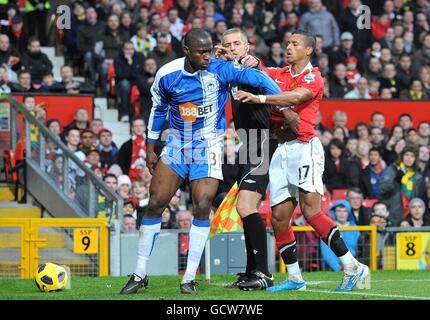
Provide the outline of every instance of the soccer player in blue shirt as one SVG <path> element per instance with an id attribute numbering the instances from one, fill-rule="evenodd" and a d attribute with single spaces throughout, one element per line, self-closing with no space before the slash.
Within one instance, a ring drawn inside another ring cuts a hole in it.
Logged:
<path id="1" fill-rule="evenodd" d="M 135 271 L 121 292 L 123 294 L 131 294 L 148 285 L 146 266 L 161 226 L 161 215 L 178 188 L 187 177 L 190 182 L 194 217 L 189 234 L 189 249 L 186 272 L 180 285 L 180 291 L 184 294 L 197 294 L 195 287 L 195 276 L 210 229 L 210 222 L 209 218 L 212 202 L 217 192 L 219 181 L 223 179 L 221 165 L 223 150 L 223 141 L 226 128 L 225 107 L 228 97 L 228 86 L 230 82 L 240 83 L 262 88 L 265 94 L 276 94 L 281 92 L 275 82 L 258 70 L 241 66 L 236 63 L 211 57 L 213 46 L 210 34 L 202 29 L 192 29 L 185 35 L 183 46 L 185 57 L 177 59 L 165 65 L 157 72 L 151 91 L 153 98 L 153 105 L 148 125 L 147 148 L 147 166 L 153 175 L 150 190 L 150 198 L 147 211 L 142 220 L 140 231 L 137 265 Z M 171 130 L 159 160 L 154 151 L 154 145 L 158 139 L 167 115 Z"/>

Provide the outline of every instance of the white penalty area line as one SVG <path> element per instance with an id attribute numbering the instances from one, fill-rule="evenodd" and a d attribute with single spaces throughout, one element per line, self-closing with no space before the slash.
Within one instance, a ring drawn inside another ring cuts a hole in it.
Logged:
<path id="1" fill-rule="evenodd" d="M 356 291 L 350 292 L 338 292 L 331 290 L 325 290 L 311 289 L 307 288 L 307 289 L 299 292 L 309 292 L 317 293 L 336 294 L 344 294 L 366 296 L 384 297 L 391 298 L 407 299 L 416 300 L 430 300 L 430 295 L 429 297 L 417 296 L 403 295 L 389 294 L 369 293 L 365 290 Z M 319 284 L 326 283 L 334 283 L 339 281 L 320 281 L 316 282 L 307 282 L 307 286 L 312 285 L 310 286 L 315 286 Z M 402 279 L 398 281 L 409 282 L 426 281 L 430 281 L 430 279 L 424 279 L 420 280 L 414 279 Z M 220 286 L 224 286 L 228 283 L 211 283 L 210 285 Z M 375 282 L 395 282 L 390 280 L 372 280 Z"/>
<path id="2" fill-rule="evenodd" d="M 360 292 L 339 292 L 327 290 L 306 289 L 306 290 L 300 292 L 310 292 L 317 293 L 336 294 L 351 295 L 370 296 L 380 297 L 395 298 L 404 299 L 421 300 L 430 300 L 430 297 L 413 296 L 405 295 L 388 294 L 368 293 L 364 290 Z"/>
<path id="3" fill-rule="evenodd" d="M 430 278 L 425 278 L 427 279 L 400 279 L 396 280 L 392 279 L 380 280 L 371 280 L 371 282 L 380 282 L 384 283 L 389 282 L 430 282 Z M 336 280 L 323 280 L 321 281 L 310 281 L 305 283 L 308 285 L 316 285 L 328 283 L 336 283 L 340 281 Z"/>

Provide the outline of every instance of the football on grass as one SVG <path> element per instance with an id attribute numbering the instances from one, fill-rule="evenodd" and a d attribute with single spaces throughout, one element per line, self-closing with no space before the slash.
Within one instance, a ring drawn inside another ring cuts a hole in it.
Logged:
<path id="1" fill-rule="evenodd" d="M 60 291 L 64 289 L 67 283 L 67 274 L 65 268 L 59 265 L 54 263 L 48 262 L 40 265 L 36 275 L 35 280 L 37 286 L 39 290 L 43 292 L 47 292 Z"/>

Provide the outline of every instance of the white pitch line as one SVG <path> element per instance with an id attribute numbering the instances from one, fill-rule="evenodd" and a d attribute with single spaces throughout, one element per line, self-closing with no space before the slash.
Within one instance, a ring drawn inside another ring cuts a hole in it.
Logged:
<path id="1" fill-rule="evenodd" d="M 327 290 L 321 290 L 307 289 L 301 292 L 305 292 L 324 293 L 333 294 L 340 294 L 368 296 L 384 297 L 393 298 L 411 299 L 418 300 L 430 300 L 430 297 L 411 296 L 405 295 L 382 294 L 373 293 L 359 292 L 339 292 Z"/>
<path id="2" fill-rule="evenodd" d="M 381 283 L 390 282 L 430 282 L 430 279 L 402 279 L 396 280 L 392 279 L 388 279 L 386 280 L 371 280 L 371 282 L 383 282 Z M 317 285 L 327 283 L 336 283 L 340 281 L 336 280 L 326 280 L 324 281 L 310 281 L 305 283 L 308 285 Z"/>

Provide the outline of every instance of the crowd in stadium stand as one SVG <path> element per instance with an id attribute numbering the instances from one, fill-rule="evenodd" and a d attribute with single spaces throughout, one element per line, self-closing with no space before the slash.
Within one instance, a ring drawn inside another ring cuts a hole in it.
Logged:
<path id="1" fill-rule="evenodd" d="M 363 1 L 357 0 L 263 0 L 210 1 L 194 0 L 113 1 L 107 0 L 89 1 L 69 1 L 72 14 L 71 29 L 65 29 L 58 35 L 64 48 L 66 63 L 61 69 L 61 81 L 54 81 L 51 61 L 40 49 L 46 42 L 46 29 L 36 33 L 36 27 L 23 29 L 23 19 L 12 4 L 4 10 L 2 19 L 8 20 L 10 24 L 2 24 L 0 39 L 0 92 L 20 93 L 54 92 L 59 93 L 88 93 L 105 97 L 115 90 L 118 121 L 131 122 L 132 137 L 121 146 L 117 146 L 110 130 L 104 128 L 101 119 L 90 120 L 85 109 L 77 110 L 73 123 L 61 123 L 56 119 L 43 119 L 43 106 L 35 106 L 34 101 L 25 103 L 29 110 L 42 119 L 49 129 L 64 140 L 68 147 L 125 200 L 125 230 L 133 229 L 137 218 L 147 205 L 151 176 L 145 166 L 145 131 L 151 108 L 150 88 L 157 70 L 166 63 L 182 56 L 181 39 L 188 30 L 195 27 L 204 28 L 212 34 L 214 44 L 220 43 L 221 36 L 227 28 L 240 27 L 246 32 L 250 45 L 249 53 L 258 57 L 266 67 L 285 67 L 284 53 L 289 36 L 295 29 L 305 29 L 317 36 L 317 47 L 311 63 L 319 67 L 325 82 L 324 98 L 425 100 L 430 98 L 430 8 L 428 1 L 386 0 Z M 343 197 L 349 205 L 341 204 L 352 213 L 346 222 L 335 215 L 340 204 L 332 201 L 327 209 L 339 225 L 377 225 L 380 231 L 387 226 L 430 226 L 430 164 L 429 159 L 430 121 L 416 122 L 406 111 L 392 128 L 385 127 L 384 110 L 376 110 L 371 118 L 355 124 L 355 130 L 347 130 L 347 116 L 342 110 L 334 113 L 332 129 L 318 123 L 316 130 L 326 150 L 324 181 L 327 192 L 325 198 L 333 200 L 337 190 L 348 190 Z M 176 217 L 186 216 L 178 206 L 182 192 L 178 191 L 163 216 L 163 228 L 179 227 Z M 70 194 L 79 201 L 86 202 L 88 195 L 80 180 L 80 171 L 75 167 L 70 177 Z M 234 160 L 240 143 L 231 124 L 225 139 L 225 157 Z M 63 158 L 48 148 L 51 164 L 49 170 L 61 186 Z M 224 194 L 234 182 L 234 166 L 224 165 L 225 182 L 220 186 L 219 194 Z M 362 4 L 371 8 L 371 28 L 359 30 Z M 140 97 L 140 118 L 136 116 L 131 99 L 132 87 L 137 87 Z M 41 14 L 46 11 L 45 1 L 40 1 L 35 11 Z M 366 199 L 375 199 L 373 207 L 362 205 Z M 74 75 L 84 76 L 85 81 L 74 81 Z M 98 208 L 104 208 L 103 199 L 99 197 Z M 113 77 L 116 83 L 113 89 L 110 82 Z"/>

